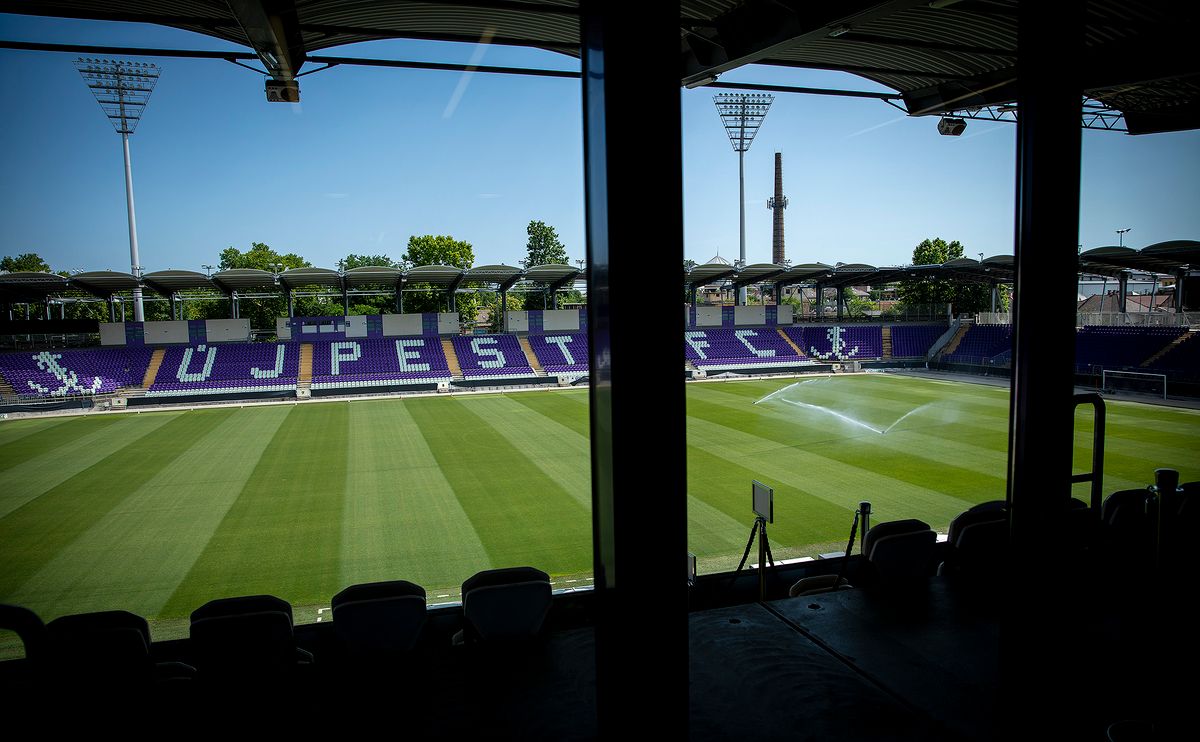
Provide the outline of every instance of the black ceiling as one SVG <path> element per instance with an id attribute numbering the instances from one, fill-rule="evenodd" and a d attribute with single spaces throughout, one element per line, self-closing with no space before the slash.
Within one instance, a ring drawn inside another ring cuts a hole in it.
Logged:
<path id="1" fill-rule="evenodd" d="M 681 0 L 680 5 L 680 84 L 696 83 L 750 63 L 851 72 L 891 88 L 902 95 L 909 114 L 936 114 L 1015 101 L 1018 0 L 918 0 L 809 2 L 798 0 Z M 522 45 L 578 55 L 579 13 L 577 0 L 227 0 L 60 0 L 16 2 L 0 0 L 0 11 L 21 14 L 157 23 L 213 36 L 253 49 L 272 73 L 285 78 L 297 74 L 311 52 L 352 43 L 383 38 L 407 38 Z M 1200 55 L 1195 54 L 1199 4 L 1154 0 L 1090 0 L 1086 4 L 1084 51 L 1080 66 L 1086 95 L 1123 112 L 1130 134 L 1200 128 Z M 1055 3 L 1044 3 L 1047 13 L 1059 11 Z M 629 21 L 637 22 L 633 4 Z"/>

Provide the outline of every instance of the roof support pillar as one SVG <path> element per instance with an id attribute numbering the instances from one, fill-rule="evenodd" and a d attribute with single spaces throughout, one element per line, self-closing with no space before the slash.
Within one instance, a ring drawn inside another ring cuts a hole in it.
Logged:
<path id="1" fill-rule="evenodd" d="M 835 300 L 837 321 L 841 322 L 844 318 L 845 300 L 845 288 L 843 287 L 836 288 Z"/>
<path id="2" fill-rule="evenodd" d="M 114 323 L 117 321 L 116 316 L 116 311 L 115 296 L 110 295 L 108 299 L 109 312 L 110 322 Z"/>
<path id="3" fill-rule="evenodd" d="M 507 290 L 502 290 L 500 293 L 500 306 L 501 320 L 498 326 L 501 331 L 507 331 L 508 325 L 508 315 Z"/>
<path id="4" fill-rule="evenodd" d="M 349 309 L 348 292 L 343 282 L 342 289 L 342 301 L 344 313 L 344 316 L 349 316 Z"/>
<path id="5" fill-rule="evenodd" d="M 232 291 L 229 296 L 230 306 L 230 319 L 238 319 L 238 299 L 236 291 Z"/>
<path id="6" fill-rule="evenodd" d="M 1079 103 L 1082 90 L 1077 65 L 1083 46 L 1083 1 L 1069 0 L 1050 15 L 1033 3 L 1021 3 L 1018 22 L 1019 78 L 1016 159 L 1015 231 L 1016 288 L 1014 305 L 1012 394 L 1010 399 L 1008 496 L 1010 548 L 1000 643 L 1002 705 L 1017 712 L 1005 718 L 1007 737 L 1037 720 L 1070 724 L 1062 711 L 1078 702 L 1064 697 L 1063 687 L 1081 685 L 1070 676 L 1075 667 L 1064 640 L 1078 623 L 1078 602 L 1071 600 L 1062 580 L 1028 580 L 1048 565 L 1067 565 L 1064 539 L 1071 488 L 1074 422 L 1075 295 L 1061 289 L 1076 281 L 1081 149 Z"/>
<path id="7" fill-rule="evenodd" d="M 1128 271 L 1121 271 L 1118 277 L 1118 311 L 1122 313 L 1127 312 L 1128 281 L 1130 275 Z M 1103 311 L 1103 300 L 1100 307 Z"/>
<path id="8" fill-rule="evenodd" d="M 1174 293 L 1175 313 L 1180 313 L 1183 309 L 1183 299 L 1184 295 L 1183 290 L 1184 283 L 1188 272 L 1182 268 L 1178 268 L 1175 273 L 1175 284 Z"/>
<path id="9" fill-rule="evenodd" d="M 397 314 L 403 313 L 402 294 L 401 288 L 398 283 L 395 287 L 394 302 L 394 309 Z M 290 308 L 289 310 L 289 316 L 290 314 Z"/>
<path id="10" fill-rule="evenodd" d="M 584 152 L 590 376 L 593 549 L 597 607 L 596 638 L 597 714 L 600 738 L 619 738 L 644 732 L 644 718 L 653 718 L 682 737 L 687 735 L 688 703 L 687 587 L 684 581 L 662 578 L 681 570 L 686 548 L 686 470 L 684 381 L 678 370 L 684 365 L 684 345 L 643 331 L 644 316 L 665 318 L 667 336 L 681 337 L 684 327 L 674 291 L 644 292 L 645 275 L 678 276 L 683 257 L 678 6 L 651 2 L 639 7 L 638 23 L 630 23 L 616 3 L 587 0 L 581 6 Z M 648 518 L 641 498 L 646 491 L 656 492 L 654 514 Z M 644 221 L 646 203 L 655 203 L 659 218 Z M 656 466 L 642 467 L 646 450 L 655 450 Z M 643 251 L 630 246 L 651 243 L 662 249 Z M 656 147 L 642 147 L 649 138 Z"/>
<path id="11" fill-rule="evenodd" d="M 993 315 L 997 312 L 999 288 L 999 284 L 997 282 L 993 282 L 991 288 L 990 296 L 991 312 Z"/>
<path id="12" fill-rule="evenodd" d="M 294 302 L 293 291 L 290 286 L 285 286 L 285 296 L 287 307 L 287 311 L 289 319 L 294 318 Z"/>
<path id="13" fill-rule="evenodd" d="M 49 321 L 51 317 L 50 301 L 48 295 L 43 301 L 43 319 Z"/>

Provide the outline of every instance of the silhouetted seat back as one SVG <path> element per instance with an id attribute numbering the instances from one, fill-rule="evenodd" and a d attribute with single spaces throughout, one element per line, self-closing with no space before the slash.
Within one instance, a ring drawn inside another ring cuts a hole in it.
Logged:
<path id="1" fill-rule="evenodd" d="M 335 630 L 350 654 L 361 655 L 378 652 L 395 653 L 410 651 L 418 641 L 426 619 L 426 591 L 418 585 L 407 581 L 397 580 L 356 585 L 346 588 L 333 597 L 331 603 Z"/>
<path id="2" fill-rule="evenodd" d="M 999 508 L 987 502 L 985 507 L 976 506 L 962 513 L 953 519 L 948 528 L 946 559 L 938 574 L 956 575 L 986 581 L 999 576 L 1006 558 L 1008 538 L 1008 527 L 1007 512 L 1001 500 Z"/>
<path id="3" fill-rule="evenodd" d="M 291 605 L 275 596 L 257 595 L 213 600 L 191 613 L 190 633 L 192 654 L 201 679 L 214 678 L 242 679 L 256 675 L 282 673 L 311 660 L 311 655 L 296 647 L 293 634 Z"/>
<path id="4" fill-rule="evenodd" d="M 465 622 L 464 637 L 485 641 L 507 641 L 532 639 L 538 635 L 551 606 L 552 592 L 548 574 L 531 567 L 515 567 L 480 572 L 465 581 L 462 586 L 462 594 Z"/>
<path id="5" fill-rule="evenodd" d="M 150 683 L 154 678 L 155 666 L 150 654 L 150 632 L 146 619 L 126 611 L 114 610 L 64 616 L 50 622 L 47 626 L 48 649 L 52 670 L 58 680 L 66 682 L 109 682 L 114 680 L 137 683 Z"/>
<path id="6" fill-rule="evenodd" d="M 0 604 L 0 629 L 11 631 L 19 637 L 23 643 L 26 660 L 35 661 L 41 659 L 45 653 L 46 633 L 46 628 L 40 617 L 33 611 L 22 606 L 7 604 Z"/>
<path id="7" fill-rule="evenodd" d="M 931 574 L 936 535 L 926 522 L 914 519 L 880 523 L 872 527 L 864 537 L 863 551 L 869 561 L 875 568 L 879 576 L 886 581 L 923 577 Z"/>
<path id="8" fill-rule="evenodd" d="M 1101 517 L 1105 532 L 1105 539 L 1110 555 L 1115 558 L 1142 563 L 1150 558 L 1156 524 L 1152 523 L 1147 510 L 1147 501 L 1152 495 L 1145 488 L 1116 491 L 1109 495 L 1102 504 Z"/>

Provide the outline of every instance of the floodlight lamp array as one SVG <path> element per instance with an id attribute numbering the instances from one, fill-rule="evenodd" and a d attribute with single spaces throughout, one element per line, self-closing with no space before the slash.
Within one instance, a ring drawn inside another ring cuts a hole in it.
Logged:
<path id="1" fill-rule="evenodd" d="M 161 68 L 155 64 L 122 60 L 79 58 L 74 63 L 80 74 L 118 133 L 131 135 L 136 128 L 160 76 Z"/>
<path id="2" fill-rule="evenodd" d="M 738 152 L 744 152 L 748 150 L 774 99 L 774 95 L 766 94 L 723 93 L 714 96 L 714 103 L 734 150 Z"/>

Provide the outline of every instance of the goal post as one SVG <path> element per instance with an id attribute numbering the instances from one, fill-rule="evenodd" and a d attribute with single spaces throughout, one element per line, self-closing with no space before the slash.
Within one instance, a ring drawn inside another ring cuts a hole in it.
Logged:
<path id="1" fill-rule="evenodd" d="M 1102 369 L 1101 391 L 1110 393 L 1117 392 L 1127 392 L 1159 396 L 1165 400 L 1167 396 L 1167 375 L 1159 373 L 1155 373 Z"/>

